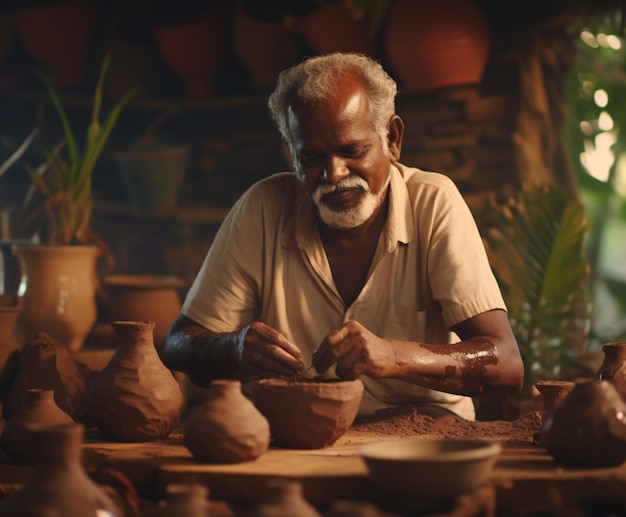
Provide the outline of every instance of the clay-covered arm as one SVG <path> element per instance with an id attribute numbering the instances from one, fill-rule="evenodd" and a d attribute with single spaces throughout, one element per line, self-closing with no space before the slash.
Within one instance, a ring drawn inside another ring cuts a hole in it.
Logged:
<path id="1" fill-rule="evenodd" d="M 235 378 L 245 375 L 254 375 L 260 377 L 282 376 L 291 377 L 304 368 L 299 350 L 289 340 L 288 336 L 260 322 L 254 322 L 243 328 L 232 332 L 222 333 L 212 332 L 181 313 L 171 326 L 164 344 L 159 351 L 162 360 L 170 369 L 185 372 L 194 384 L 201 386 L 208 386 L 211 380 L 219 378 Z"/>
<path id="2" fill-rule="evenodd" d="M 457 325 L 453 329 L 462 340 L 456 344 L 430 344 L 381 338 L 375 335 L 357 322 L 352 321 L 330 333 L 321 343 L 313 356 L 313 363 L 319 373 L 323 373 L 335 363 L 337 376 L 352 380 L 364 374 L 374 378 L 393 378 L 413 383 L 428 388 L 468 396 L 474 396 L 499 390 L 515 392 L 521 388 L 523 381 L 523 364 L 516 341 L 509 324 L 506 313 L 501 310 L 494 310 L 476 316 Z"/>

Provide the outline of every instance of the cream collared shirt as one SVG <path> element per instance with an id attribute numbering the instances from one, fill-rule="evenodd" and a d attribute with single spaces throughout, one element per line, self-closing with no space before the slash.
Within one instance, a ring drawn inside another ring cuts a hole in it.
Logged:
<path id="1" fill-rule="evenodd" d="M 459 191 L 447 176 L 396 164 L 392 169 L 389 190 L 390 202 L 388 219 L 381 235 L 366 285 L 352 305 L 346 309 L 333 281 L 331 270 L 318 232 L 315 208 L 294 173 L 279 173 L 260 181 L 247 190 L 226 217 L 183 304 L 182 312 L 202 326 L 217 332 L 234 331 L 257 319 L 287 333 L 303 353 L 305 364 L 309 367 L 313 351 L 328 332 L 351 320 L 356 320 L 379 336 L 434 344 L 454 341 L 448 329 L 459 322 L 492 309 L 505 309 L 503 298 L 491 269 L 474 219 Z M 378 380 L 362 376 L 366 389 L 360 413 L 365 414 L 390 405 L 411 402 L 434 402 L 468 419 L 476 418 L 471 398 L 431 390 L 398 380 Z M 310 367 L 306 372 L 312 377 L 317 373 Z"/>

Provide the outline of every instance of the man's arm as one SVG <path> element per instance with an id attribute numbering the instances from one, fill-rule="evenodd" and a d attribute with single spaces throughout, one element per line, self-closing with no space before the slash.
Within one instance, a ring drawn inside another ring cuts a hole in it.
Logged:
<path id="1" fill-rule="evenodd" d="M 493 310 L 468 319 L 452 328 L 463 341 L 452 344 L 430 344 L 379 338 L 357 322 L 352 321 L 332 332 L 324 339 L 313 355 L 313 364 L 320 374 L 336 363 L 336 374 L 342 378 L 353 379 L 365 374 L 373 378 L 393 378 L 413 383 L 431 389 L 468 396 L 474 396 L 500 390 L 515 392 L 521 388 L 523 381 L 523 363 L 505 311 Z"/>
<path id="2" fill-rule="evenodd" d="M 164 344 L 159 352 L 163 361 L 169 368 L 186 373 L 194 384 L 207 387 L 212 379 L 221 378 L 235 378 L 244 375 L 254 375 L 260 377 L 272 377 L 277 376 L 292 377 L 304 368 L 299 349 L 292 344 L 286 335 L 260 322 L 253 322 L 242 329 L 226 333 L 215 333 L 201 326 L 181 313 L 171 326 Z"/>

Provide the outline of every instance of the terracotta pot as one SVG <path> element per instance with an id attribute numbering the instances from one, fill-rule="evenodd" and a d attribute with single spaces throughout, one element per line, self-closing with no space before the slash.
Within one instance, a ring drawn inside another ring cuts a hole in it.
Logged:
<path id="1" fill-rule="evenodd" d="M 330 446 L 349 429 L 357 415 L 364 389 L 361 380 L 345 381 L 336 379 L 317 381 L 310 380 L 294 381 L 278 378 L 259 380 L 253 388 L 253 398 L 256 405 L 270 423 L 272 438 L 280 444 L 287 447 L 313 449 Z"/>
<path id="2" fill-rule="evenodd" d="M 115 321 L 113 325 L 118 337 L 116 351 L 104 369 L 96 374 L 89 386 L 89 416 L 105 437 L 114 441 L 127 442 L 153 441 L 166 438 L 171 432 L 180 419 L 184 404 L 184 397 L 179 384 L 171 372 L 162 362 L 155 347 L 153 337 L 154 321 Z"/>
<path id="3" fill-rule="evenodd" d="M 35 59 L 52 68 L 53 82 L 57 88 L 65 88 L 82 82 L 85 74 L 86 59 L 94 36 L 97 11 L 97 2 L 90 0 L 49 2 L 45 5 L 14 8 L 18 36 L 24 49 Z"/>
<path id="4" fill-rule="evenodd" d="M 87 407 L 88 388 L 92 374 L 86 366 L 74 360 L 69 351 L 48 334 L 44 333 L 36 333 L 23 344 L 21 365 L 14 381 L 11 386 L 4 405 L 4 416 L 7 420 L 19 411 L 28 390 L 33 389 L 39 389 L 52 390 L 58 406 L 77 421 L 86 415 Z"/>
<path id="5" fill-rule="evenodd" d="M 33 460 L 31 446 L 27 433 L 29 426 L 38 425 L 47 427 L 74 424 L 73 418 L 59 407 L 54 400 L 54 391 L 49 389 L 28 389 L 25 394 L 23 405 L 12 417 L 8 419 L 0 438 L 0 446 L 15 463 L 31 465 Z"/>
<path id="6" fill-rule="evenodd" d="M 279 73 L 285 69 L 297 63 L 304 53 L 300 34 L 286 29 L 282 23 L 253 19 L 240 8 L 236 10 L 232 35 L 234 47 L 238 57 L 248 70 L 253 86 L 263 90 L 270 90 L 274 88 Z"/>
<path id="7" fill-rule="evenodd" d="M 203 403 L 194 407 L 185 426 L 184 435 L 184 443 L 197 460 L 213 463 L 236 463 L 254 460 L 268 450 L 270 439 L 270 431 L 268 422 L 259 412 L 254 405 L 241 391 L 241 382 L 237 380 L 213 380 Z"/>
<path id="8" fill-rule="evenodd" d="M 65 517 L 81 517 L 106 515 L 110 517 L 122 517 L 112 499 L 95 483 L 89 478 L 82 465 L 82 447 L 84 435 L 84 426 L 77 424 L 49 427 L 31 427 L 27 434 L 32 448 L 33 467 L 31 475 L 19 491 L 12 494 L 0 508 L 0 516 L 5 517 L 21 516 L 42 517 L 53 515 L 61 515 Z"/>
<path id="9" fill-rule="evenodd" d="M 536 383 L 535 386 L 542 396 L 542 421 L 546 422 L 548 418 L 554 409 L 567 395 L 575 385 L 575 382 L 571 381 L 557 380 L 541 380 Z"/>
<path id="10" fill-rule="evenodd" d="M 48 333 L 71 351 L 75 352 L 81 349 L 97 318 L 96 295 L 96 260 L 97 248 L 93 246 L 67 246 L 19 245 L 14 248 L 20 262 L 25 288 L 23 295 L 23 307 L 17 321 L 18 328 L 26 339 L 36 332 L 42 331 Z"/>
<path id="11" fill-rule="evenodd" d="M 602 350 L 604 354 L 603 362 L 598 370 L 597 375 L 600 380 L 606 380 L 611 382 L 621 396 L 623 400 L 626 400 L 626 342 L 611 342 L 603 345 Z"/>
<path id="12" fill-rule="evenodd" d="M 160 344 L 164 342 L 170 325 L 179 314 L 181 306 L 181 299 L 178 291 L 187 284 L 180 278 L 172 276 L 150 275 L 109 275 L 103 279 L 109 293 L 106 311 L 109 321 L 132 321 L 151 320 L 155 322 L 153 337 L 155 343 Z"/>
<path id="13" fill-rule="evenodd" d="M 170 484 L 165 487 L 165 499 L 154 512 L 150 514 L 153 517 L 208 517 L 210 514 L 210 503 L 208 499 L 209 491 L 207 487 L 199 484 Z"/>
<path id="14" fill-rule="evenodd" d="M 181 192 L 187 172 L 191 148 L 188 144 L 178 146 L 134 148 L 123 152 L 114 153 L 114 157 L 128 197 L 132 205 L 139 210 L 151 212 L 172 212 L 177 208 Z"/>
<path id="15" fill-rule="evenodd" d="M 20 367 L 21 355 L 21 348 L 16 333 L 16 325 L 17 319 L 21 310 L 21 305 L 18 301 L 17 295 L 0 295 L 0 401 L 4 399 L 16 377 Z"/>
<path id="16" fill-rule="evenodd" d="M 584 379 L 577 382 L 570 392 L 553 411 L 551 415 L 543 425 L 541 439 L 547 450 L 557 462 L 563 465 L 590 468 L 612 467 L 622 464 L 626 459 L 626 405 L 612 384 L 607 381 L 600 381 L 593 379 Z"/>
<path id="17" fill-rule="evenodd" d="M 185 86 L 184 97 L 190 99 L 204 98 L 213 94 L 215 76 L 226 59 L 228 43 L 227 20 L 228 8 L 221 8 L 211 9 L 180 25 L 160 26 L 154 28 L 154 34 L 157 46 L 165 63 L 171 71 L 183 81 Z"/>
<path id="18" fill-rule="evenodd" d="M 312 49 L 318 54 L 325 54 L 335 52 L 359 52 L 375 56 L 379 53 L 374 40 L 368 37 L 366 20 L 356 20 L 350 14 L 344 2 L 336 2 L 324 6 L 305 16 L 296 25 L 291 25 L 292 29 L 299 31 Z"/>
<path id="19" fill-rule="evenodd" d="M 405 91 L 422 92 L 450 86 L 466 84 L 475 84 L 480 82 L 489 57 L 491 42 L 490 27 L 476 0 L 443 0 L 436 2 L 421 0 L 395 0 L 391 8 L 383 37 L 383 43 L 386 59 Z"/>
<path id="20" fill-rule="evenodd" d="M 277 478 L 272 480 L 267 483 L 266 492 L 266 497 L 252 511 L 249 517 L 283 517 L 287 516 L 310 517 L 321 517 L 321 514 L 304 498 L 302 488 L 301 482 L 294 480 Z"/>

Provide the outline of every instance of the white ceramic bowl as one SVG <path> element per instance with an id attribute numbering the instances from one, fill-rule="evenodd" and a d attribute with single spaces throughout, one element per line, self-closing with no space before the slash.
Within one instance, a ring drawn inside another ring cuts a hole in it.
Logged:
<path id="1" fill-rule="evenodd" d="M 450 498 L 475 489 L 486 481 L 502 448 L 501 443 L 474 439 L 429 439 L 417 437 L 373 443 L 361 447 L 359 453 L 365 462 L 373 479 L 387 494 L 411 498 L 424 498 L 435 499 Z"/>

